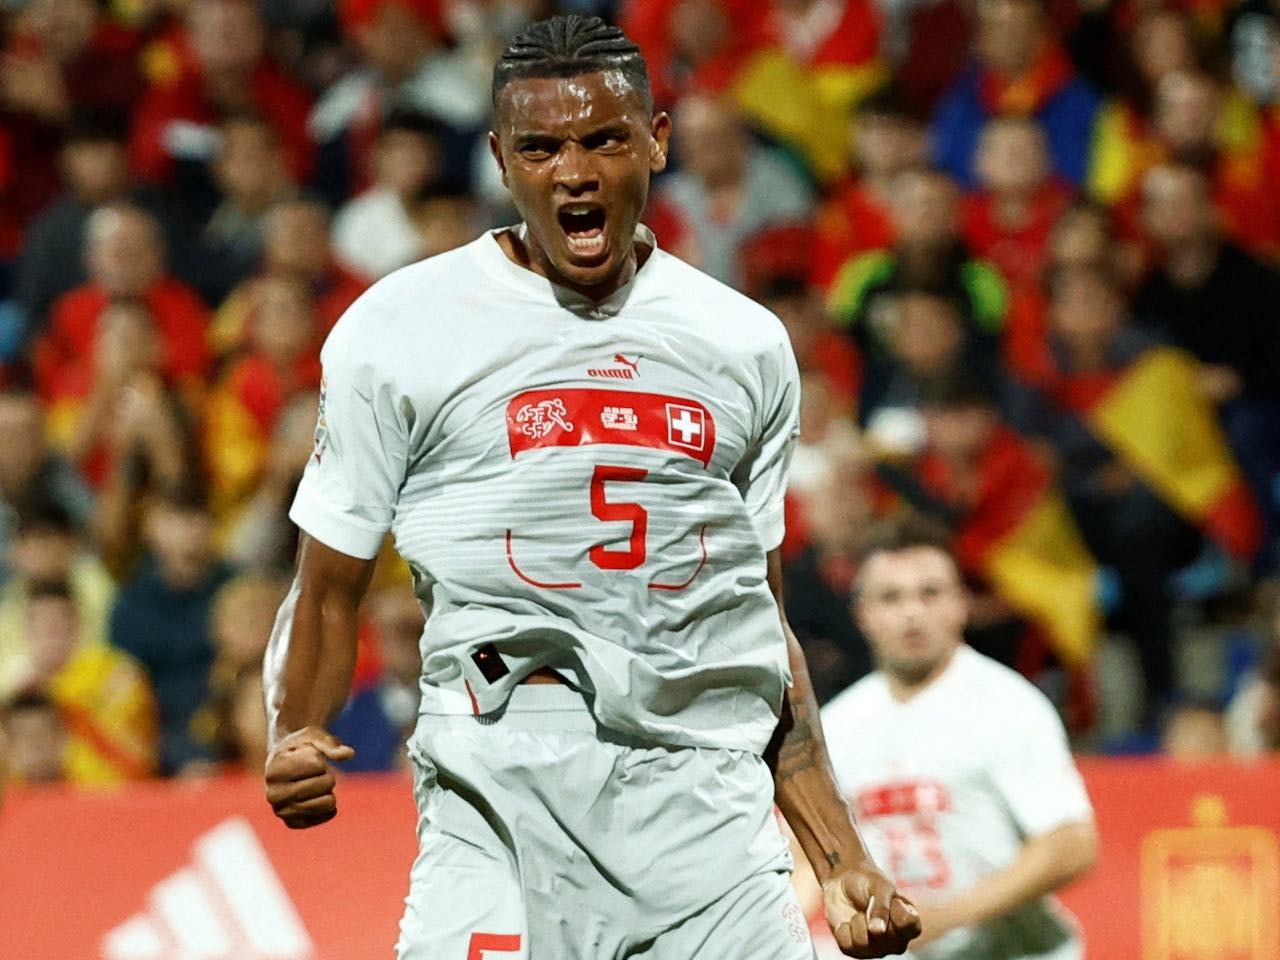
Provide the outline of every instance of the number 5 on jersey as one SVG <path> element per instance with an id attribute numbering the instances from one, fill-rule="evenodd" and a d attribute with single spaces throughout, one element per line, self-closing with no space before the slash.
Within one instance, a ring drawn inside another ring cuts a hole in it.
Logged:
<path id="1" fill-rule="evenodd" d="M 597 465 L 592 476 L 590 490 L 591 511 L 594 517 L 605 522 L 630 522 L 632 527 L 627 546 L 622 549 L 609 549 L 602 543 L 592 547 L 589 552 L 590 561 L 603 570 L 633 570 L 642 565 L 646 558 L 646 540 L 648 524 L 648 513 L 640 504 L 633 502 L 610 502 L 607 498 L 606 484 L 610 482 L 641 482 L 647 477 L 648 470 L 623 466 Z"/>

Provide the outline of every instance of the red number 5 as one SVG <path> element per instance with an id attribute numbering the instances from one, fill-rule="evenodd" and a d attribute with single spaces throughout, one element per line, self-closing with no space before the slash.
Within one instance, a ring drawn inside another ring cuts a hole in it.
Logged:
<path id="1" fill-rule="evenodd" d="M 590 495 L 593 516 L 602 521 L 626 521 L 633 525 L 626 549 L 608 549 L 601 543 L 590 548 L 589 557 L 594 564 L 604 570 L 632 570 L 643 564 L 646 558 L 647 512 L 640 504 L 632 502 L 619 502 L 611 503 L 607 501 L 605 484 L 610 481 L 621 482 L 636 482 L 644 480 L 648 474 L 645 469 L 616 466 L 596 465 L 591 482 Z"/>

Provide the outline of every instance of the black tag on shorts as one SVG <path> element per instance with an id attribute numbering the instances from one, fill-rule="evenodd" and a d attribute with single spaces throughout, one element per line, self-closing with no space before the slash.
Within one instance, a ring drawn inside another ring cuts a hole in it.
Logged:
<path id="1" fill-rule="evenodd" d="M 502 659 L 496 647 L 491 643 L 479 648 L 472 653 L 472 658 L 481 673 L 488 683 L 492 684 L 509 674 L 510 670 Z"/>

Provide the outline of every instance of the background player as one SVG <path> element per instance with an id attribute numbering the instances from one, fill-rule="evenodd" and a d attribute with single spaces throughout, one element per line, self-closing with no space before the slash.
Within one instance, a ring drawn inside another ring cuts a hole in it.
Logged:
<path id="1" fill-rule="evenodd" d="M 1097 842 L 1090 803 L 1068 750 L 1064 729 L 1047 699 L 1024 678 L 963 644 L 968 600 L 944 538 L 926 521 L 914 517 L 889 523 L 872 541 L 857 582 L 856 616 L 874 654 L 878 669 L 838 696 L 822 710 L 824 727 L 833 734 L 832 758 L 841 788 L 850 799 L 872 853 L 920 905 L 925 934 L 909 954 L 923 958 L 1011 958 L 1079 958 L 1084 952 L 1070 917 L 1047 895 L 1089 871 L 1096 857 Z"/>
<path id="2" fill-rule="evenodd" d="M 643 59 L 621 32 L 594 18 L 564 17 L 538 23 L 512 41 L 495 70 L 493 153 L 524 223 L 394 274 L 369 291 L 336 326 L 322 354 L 326 375 L 316 447 L 291 514 L 304 532 L 294 587 L 278 618 L 266 669 L 274 745 L 266 769 L 268 796 L 279 817 L 294 828 L 322 823 L 336 813 L 331 763 L 352 753 L 323 728 L 346 700 L 354 658 L 356 613 L 383 536 L 391 529 L 432 612 L 424 634 L 423 714 L 409 747 L 417 765 L 421 842 L 399 946 L 401 958 L 476 956 L 786 959 L 812 956 L 806 930 L 788 882 L 790 859 L 772 814 L 774 794 L 822 882 L 830 923 L 851 957 L 900 952 L 919 929 L 916 912 L 869 859 L 831 775 L 802 654 L 780 617 L 782 494 L 798 421 L 798 375 L 782 325 L 759 306 L 658 250 L 639 225 L 651 174 L 665 167 L 671 121 L 653 110 Z"/>

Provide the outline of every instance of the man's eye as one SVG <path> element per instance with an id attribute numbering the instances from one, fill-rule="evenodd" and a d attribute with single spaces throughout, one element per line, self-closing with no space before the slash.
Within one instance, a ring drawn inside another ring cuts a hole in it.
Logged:
<path id="1" fill-rule="evenodd" d="M 584 139 L 584 146 L 591 150 L 606 151 L 616 150 L 624 145 L 626 141 L 626 135 L 619 133 L 599 133 Z"/>
<path id="2" fill-rule="evenodd" d="M 519 149 L 520 154 L 527 159 L 534 160 L 544 160 L 552 156 L 555 151 L 555 146 L 545 142 L 535 142 L 524 143 Z"/>

